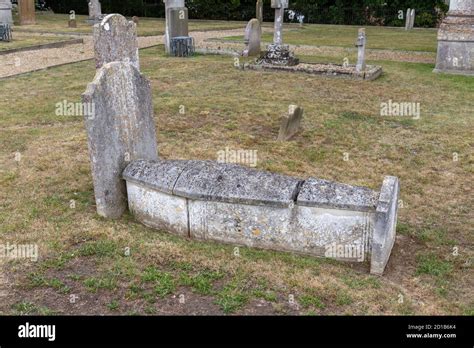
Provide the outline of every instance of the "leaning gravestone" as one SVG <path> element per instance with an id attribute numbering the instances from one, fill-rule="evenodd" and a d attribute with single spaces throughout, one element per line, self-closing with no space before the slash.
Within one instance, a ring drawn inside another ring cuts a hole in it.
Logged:
<path id="1" fill-rule="evenodd" d="M 248 24 L 245 31 L 245 41 L 246 47 L 243 53 L 243 56 L 260 56 L 261 50 L 261 39 L 262 31 L 260 21 L 257 19 L 251 19 Z"/>
<path id="2" fill-rule="evenodd" d="M 140 69 L 139 62 L 137 35 L 136 24 L 119 14 L 112 14 L 107 16 L 99 23 L 94 26 L 94 42 L 96 66 L 98 69 L 107 63 L 117 61 L 123 61 L 128 62 L 135 66 L 138 70 Z"/>
<path id="3" fill-rule="evenodd" d="M 11 25 L 13 24 L 12 13 L 12 4 L 10 0 L 0 0 L 0 24 L 7 25 Z"/>
<path id="4" fill-rule="evenodd" d="M 97 212 L 101 216 L 111 218 L 119 218 L 127 208 L 127 197 L 125 184 L 121 177 L 123 171 L 130 161 L 141 159 L 158 160 L 157 152 L 156 133 L 154 121 L 151 88 L 149 81 L 142 75 L 134 65 L 128 62 L 121 61 L 106 64 L 98 70 L 93 82 L 89 84 L 81 100 L 88 105 L 93 105 L 94 115 L 85 115 L 85 123 L 88 136 L 88 142 L 91 161 Z"/>
<path id="5" fill-rule="evenodd" d="M 278 141 L 287 141 L 293 138 L 299 131 L 301 127 L 301 122 L 303 117 L 304 109 L 296 105 L 290 105 L 289 111 L 289 115 L 284 115 L 282 118 L 278 139 Z"/>
<path id="6" fill-rule="evenodd" d="M 138 71 L 138 56 L 135 29 L 135 24 L 127 21 L 123 16 L 116 14 L 105 17 L 101 24 L 95 26 L 94 33 L 96 56 L 99 68 L 93 82 L 89 84 L 86 91 L 83 95 L 83 102 L 90 107 L 84 109 L 94 110 L 93 114 L 85 115 L 85 123 L 87 132 L 97 210 L 98 214 L 104 217 L 115 218 L 120 217 L 127 207 L 127 198 L 125 184 L 121 177 L 122 172 L 130 161 L 140 159 L 157 160 L 156 131 L 154 121 L 151 89 L 150 82 Z"/>
<path id="7" fill-rule="evenodd" d="M 33 0 L 19 0 L 19 24 L 22 25 L 31 25 L 36 23 L 35 14 L 35 1 Z"/>
<path id="8" fill-rule="evenodd" d="M 356 46 L 358 49 L 358 58 L 356 66 L 356 71 L 360 73 L 366 70 L 365 54 L 366 46 L 367 39 L 366 38 L 365 28 L 361 28 L 358 33 L 358 37 L 357 41 Z"/>

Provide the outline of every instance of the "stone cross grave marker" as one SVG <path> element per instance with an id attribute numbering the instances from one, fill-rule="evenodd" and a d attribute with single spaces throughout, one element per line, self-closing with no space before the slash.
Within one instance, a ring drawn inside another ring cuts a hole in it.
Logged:
<path id="1" fill-rule="evenodd" d="M 142 76 L 136 67 L 129 62 L 120 61 L 106 64 L 97 71 L 94 81 L 88 85 L 86 92 L 82 96 L 83 104 L 92 105 L 93 115 L 85 115 L 85 124 L 87 132 L 89 150 L 91 161 L 97 212 L 100 216 L 111 218 L 119 218 L 127 208 L 127 197 L 125 183 L 122 179 L 122 172 L 131 161 L 141 159 L 158 160 L 156 134 L 153 112 L 151 86 L 148 80 Z"/>
<path id="2" fill-rule="evenodd" d="M 357 41 L 356 46 L 358 49 L 358 58 L 356 66 L 356 70 L 357 72 L 361 72 L 366 70 L 365 54 L 366 46 L 366 41 L 367 43 L 365 28 L 361 28 L 358 33 L 358 37 Z"/>
<path id="3" fill-rule="evenodd" d="M 36 23 L 35 14 L 35 1 L 33 0 L 19 0 L 19 8 L 18 6 L 19 12 L 19 24 L 22 25 L 31 25 Z"/>
<path id="4" fill-rule="evenodd" d="M 261 37 L 262 31 L 260 21 L 257 19 L 251 19 L 248 24 L 245 31 L 245 38 L 246 48 L 243 53 L 243 56 L 259 56 L 261 52 Z"/>
<path id="5" fill-rule="evenodd" d="M 138 70 L 140 69 L 139 60 L 137 34 L 136 24 L 119 14 L 112 14 L 107 16 L 99 23 L 94 26 L 94 42 L 96 66 L 98 68 L 102 67 L 104 64 L 115 61 L 123 61 L 128 62 L 135 66 Z"/>
<path id="6" fill-rule="evenodd" d="M 283 43 L 283 26 L 285 9 L 288 8 L 289 2 L 288 0 L 272 0 L 271 5 L 275 10 L 274 36 L 273 44 L 278 45 L 282 45 Z"/>
<path id="7" fill-rule="evenodd" d="M 299 131 L 301 127 L 301 122 L 303 117 L 304 109 L 296 105 L 290 105 L 288 115 L 284 115 L 282 118 L 278 137 L 277 141 L 287 141 L 293 138 Z"/>

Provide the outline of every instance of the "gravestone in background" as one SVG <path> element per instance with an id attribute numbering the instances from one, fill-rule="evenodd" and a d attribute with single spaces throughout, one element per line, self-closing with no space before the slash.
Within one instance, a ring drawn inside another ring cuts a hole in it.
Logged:
<path id="1" fill-rule="evenodd" d="M 358 58 L 356 66 L 356 71 L 358 72 L 362 72 L 366 70 L 365 54 L 366 46 L 366 41 L 367 43 L 365 28 L 361 28 L 358 33 L 358 37 L 357 41 L 356 46 L 358 49 Z"/>
<path id="2" fill-rule="evenodd" d="M 273 44 L 269 45 L 265 54 L 260 61 L 261 64 L 264 64 L 278 66 L 294 66 L 299 64 L 299 59 L 295 58 L 288 46 L 283 44 L 283 25 L 285 9 L 289 6 L 289 0 L 272 0 L 271 4 L 275 11 L 274 36 Z"/>
<path id="3" fill-rule="evenodd" d="M 436 67 L 434 71 L 467 75 L 474 75 L 474 0 L 451 0 L 448 15 L 443 21 L 438 32 L 438 50 Z"/>
<path id="4" fill-rule="evenodd" d="M 99 0 L 90 0 L 88 4 L 89 14 L 88 22 L 91 23 L 96 23 L 98 22 L 103 18 L 101 4 Z"/>
<path id="5" fill-rule="evenodd" d="M 243 53 L 243 56 L 260 56 L 261 50 L 261 40 L 262 30 L 260 22 L 258 19 L 251 19 L 248 24 L 245 31 L 245 41 L 246 47 Z"/>
<path id="6" fill-rule="evenodd" d="M 139 60 L 137 34 L 136 24 L 119 14 L 112 14 L 107 16 L 99 23 L 94 26 L 94 41 L 96 68 L 101 68 L 104 64 L 115 61 L 121 61 L 128 62 L 135 66 L 138 70 L 140 69 Z"/>
<path id="7" fill-rule="evenodd" d="M 31 25 L 36 24 L 35 13 L 35 1 L 33 0 L 19 0 L 18 8 L 19 14 L 19 25 Z"/>
<path id="8" fill-rule="evenodd" d="M 256 15 L 257 21 L 258 19 L 261 25 L 263 22 L 263 0 L 257 0 L 256 5 Z"/>
<path id="9" fill-rule="evenodd" d="M 12 4 L 10 0 L 0 0 L 0 24 L 6 24 L 11 25 L 13 24 L 12 13 Z"/>
<path id="10" fill-rule="evenodd" d="M 162 0 L 165 4 L 165 49 L 168 54 L 171 53 L 171 39 L 178 37 L 188 37 L 189 33 L 188 28 L 188 10 L 185 6 L 185 0 Z"/>

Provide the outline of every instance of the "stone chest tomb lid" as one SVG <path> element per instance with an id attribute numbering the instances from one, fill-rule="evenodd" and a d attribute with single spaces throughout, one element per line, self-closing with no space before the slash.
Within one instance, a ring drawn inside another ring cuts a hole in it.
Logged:
<path id="1" fill-rule="evenodd" d="M 301 181 L 295 178 L 257 170 L 232 164 L 226 164 L 210 161 L 159 161 L 155 162 L 137 161 L 129 165 L 124 172 L 124 178 L 128 181 L 134 182 L 166 193 L 194 200 L 199 200 L 252 205 L 266 205 L 278 207 L 286 207 L 294 203 Z"/>
<path id="2" fill-rule="evenodd" d="M 310 178 L 304 182 L 298 195 L 297 204 L 303 206 L 317 207 L 333 209 L 345 209 L 368 212 L 375 212 L 376 207 L 379 196 L 379 193 L 368 188 L 348 185 L 320 179 Z"/>

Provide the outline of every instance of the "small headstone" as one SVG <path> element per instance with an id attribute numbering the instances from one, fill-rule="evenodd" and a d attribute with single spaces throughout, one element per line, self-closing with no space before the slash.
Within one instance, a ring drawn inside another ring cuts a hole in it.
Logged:
<path id="1" fill-rule="evenodd" d="M 22 25 L 32 25 L 36 23 L 35 10 L 35 0 L 19 0 L 18 8 L 19 14 L 19 24 Z"/>
<path id="2" fill-rule="evenodd" d="M 87 89 L 82 98 L 84 104 L 93 106 L 86 108 L 94 110 L 93 114 L 85 114 L 85 124 L 87 133 L 97 211 L 100 216 L 108 218 L 119 218 L 127 208 L 127 197 L 125 183 L 122 179 L 122 172 L 132 160 L 158 160 L 155 125 L 153 114 L 152 95 L 150 82 L 143 76 L 133 64 L 124 61 L 105 64 L 97 71 L 94 81 L 88 85 Z"/>
<path id="3" fill-rule="evenodd" d="M 406 13 L 406 17 L 405 30 L 409 30 L 410 29 L 411 17 L 411 10 L 412 9 L 408 8 Z"/>
<path id="4" fill-rule="evenodd" d="M 12 13 L 12 4 L 10 0 L 0 0 L 0 24 L 9 25 L 9 26 L 13 24 Z"/>
<path id="5" fill-rule="evenodd" d="M 107 16 L 99 23 L 94 26 L 94 42 L 96 66 L 98 69 L 107 63 L 117 61 L 123 61 L 128 62 L 135 66 L 138 70 L 140 69 L 139 60 L 137 35 L 136 24 L 127 20 L 124 16 L 117 14 L 112 14 Z"/>
<path id="6" fill-rule="evenodd" d="M 263 0 L 257 0 L 256 5 L 256 16 L 257 20 L 261 23 L 263 23 Z"/>
<path id="7" fill-rule="evenodd" d="M 103 16 L 102 17 L 102 13 L 101 4 L 99 0 L 90 0 L 88 4 L 89 14 L 89 21 L 92 22 L 97 22 L 101 20 Z"/>
<path id="8" fill-rule="evenodd" d="M 287 141 L 294 137 L 301 129 L 301 122 L 303 117 L 304 109 L 296 105 L 290 105 L 289 110 L 289 114 L 282 117 L 279 135 L 277 141 Z"/>
<path id="9" fill-rule="evenodd" d="M 133 15 L 132 20 L 138 27 L 139 23 L 139 17 L 135 16 L 134 17 Z"/>
<path id="10" fill-rule="evenodd" d="M 253 19 L 249 21 L 249 22 L 246 28 L 245 35 L 245 40 L 246 48 L 243 53 L 243 56 L 260 56 L 261 50 L 261 39 L 262 31 L 260 21 L 257 19 Z"/>
<path id="11" fill-rule="evenodd" d="M 356 46 L 358 49 L 358 58 L 356 66 L 356 71 L 358 72 L 362 72 L 366 70 L 365 54 L 366 46 L 366 41 L 367 43 L 365 28 L 361 28 L 358 33 L 358 37 L 357 41 Z"/>
<path id="12" fill-rule="evenodd" d="M 77 28 L 77 21 L 74 19 L 70 19 L 68 22 L 68 27 L 71 28 Z"/>

